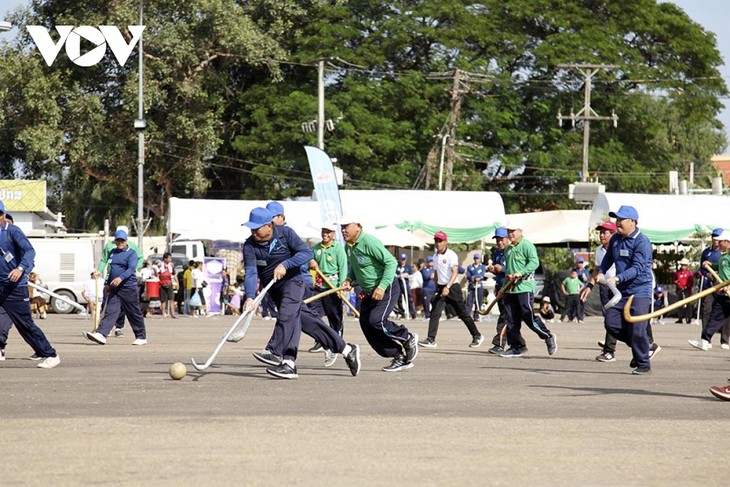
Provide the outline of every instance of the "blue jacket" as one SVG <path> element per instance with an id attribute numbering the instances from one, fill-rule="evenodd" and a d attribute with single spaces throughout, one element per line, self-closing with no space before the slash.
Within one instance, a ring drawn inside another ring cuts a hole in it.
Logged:
<path id="1" fill-rule="evenodd" d="M 123 280 L 118 287 L 137 287 L 138 283 L 136 277 L 136 269 L 138 262 L 138 255 L 131 247 L 127 246 L 124 250 L 120 250 L 116 247 L 110 252 L 108 262 L 109 273 L 106 282 L 108 284 L 119 276 Z"/>
<path id="2" fill-rule="evenodd" d="M 243 251 L 245 273 L 244 284 L 246 299 L 255 298 L 258 280 L 264 288 L 273 278 L 274 269 L 281 263 L 287 271 L 284 277 L 274 285 L 273 290 L 280 286 L 285 282 L 292 279 L 303 280 L 308 279 L 311 283 L 311 278 L 304 275 L 302 267 L 314 257 L 313 253 L 303 240 L 289 226 L 274 226 L 271 240 L 267 242 L 258 242 L 251 236 L 244 242 Z"/>
<path id="3" fill-rule="evenodd" d="M 498 264 L 502 266 L 502 272 L 498 273 L 495 278 L 496 281 L 495 292 L 498 292 L 503 286 L 506 280 L 506 275 L 505 271 L 506 265 L 504 254 L 505 253 L 496 246 L 491 248 L 491 255 L 492 265 Z"/>
<path id="4" fill-rule="evenodd" d="M 435 268 L 429 268 L 427 265 L 420 270 L 423 280 L 423 284 L 422 288 L 424 292 L 435 292 L 436 286 L 435 280 L 431 278 L 435 273 Z"/>
<path id="5" fill-rule="evenodd" d="M 34 267 L 35 251 L 31 244 L 20 228 L 7 222 L 5 222 L 0 229 L 0 283 L 4 286 L 10 286 L 27 287 L 27 277 Z M 14 283 L 8 280 L 8 275 L 11 271 L 19 266 L 23 268 L 23 274 L 20 280 Z"/>
<path id="6" fill-rule="evenodd" d="M 702 290 L 708 289 L 713 286 L 714 282 L 708 277 L 709 273 L 703 266 L 704 262 L 707 261 L 715 265 L 719 263 L 722 252 L 718 249 L 713 249 L 711 246 L 703 250 L 700 260 L 700 267 L 698 273 L 705 278 L 702 284 Z"/>
<path id="7" fill-rule="evenodd" d="M 612 265 L 616 265 L 616 276 L 619 280 L 617 287 L 624 296 L 632 295 L 649 298 L 653 297 L 652 276 L 652 248 L 649 239 L 637 228 L 633 233 L 624 238 L 617 232 L 611 237 L 608 250 L 601 264 L 601 272 L 605 274 Z"/>
<path id="8" fill-rule="evenodd" d="M 483 264 L 476 265 L 472 264 L 466 269 L 466 276 L 469 287 L 473 288 L 476 284 L 476 286 L 481 287 L 481 281 L 483 280 L 486 273 L 486 266 Z M 476 283 L 473 283 L 472 284 L 472 279 L 476 279 Z"/>

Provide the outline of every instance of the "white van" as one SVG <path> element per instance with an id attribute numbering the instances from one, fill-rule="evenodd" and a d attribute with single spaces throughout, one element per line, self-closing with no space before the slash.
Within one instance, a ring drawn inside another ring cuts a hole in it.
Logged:
<path id="1" fill-rule="evenodd" d="M 94 243 L 91 239 L 73 238 L 28 238 L 36 252 L 35 263 L 33 271 L 39 276 L 44 286 L 53 292 L 81 304 L 86 302 L 81 295 L 84 283 L 90 278 L 90 273 L 95 267 Z M 63 314 L 73 312 L 76 308 L 58 299 L 46 296 L 50 301 L 51 308 L 54 312 Z"/>
<path id="2" fill-rule="evenodd" d="M 184 254 L 188 260 L 201 261 L 202 263 L 204 257 L 206 256 L 203 242 L 199 240 L 177 240 L 169 243 L 168 251 L 173 254 Z"/>

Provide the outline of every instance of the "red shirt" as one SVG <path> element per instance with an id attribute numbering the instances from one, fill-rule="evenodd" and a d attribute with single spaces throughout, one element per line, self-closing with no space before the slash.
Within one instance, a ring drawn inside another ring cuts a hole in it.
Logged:
<path id="1" fill-rule="evenodd" d="M 682 289 L 687 288 L 692 289 L 694 282 L 694 276 L 693 272 L 688 269 L 681 269 L 675 273 L 674 279 L 677 289 Z"/>
<path id="2" fill-rule="evenodd" d="M 164 284 L 166 285 L 172 283 L 172 278 L 174 271 L 174 264 L 171 262 L 166 264 L 164 262 L 157 267 L 157 271 L 160 282 L 160 284 Z"/>

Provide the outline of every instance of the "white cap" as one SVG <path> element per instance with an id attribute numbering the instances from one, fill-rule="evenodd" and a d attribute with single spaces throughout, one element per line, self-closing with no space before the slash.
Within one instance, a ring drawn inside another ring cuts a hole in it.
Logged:
<path id="1" fill-rule="evenodd" d="M 548 296 L 544 296 L 546 297 L 543 297 L 542 301 L 549 303 L 551 302 L 550 297 Z"/>
<path id="2" fill-rule="evenodd" d="M 688 259 L 686 258 L 682 258 L 679 262 L 680 265 L 689 265 L 690 263 Z"/>
<path id="3" fill-rule="evenodd" d="M 522 228 L 522 226 L 516 221 L 507 221 L 506 223 L 501 226 L 509 230 L 523 229 Z"/>
<path id="4" fill-rule="evenodd" d="M 340 217 L 336 223 L 339 226 L 347 225 L 353 223 L 360 223 L 359 219 L 350 214 L 344 214 Z"/>
<path id="5" fill-rule="evenodd" d="M 121 226 L 117 226 L 116 231 L 123 231 L 128 234 L 129 232 L 129 231 L 128 227 L 124 225 L 119 225 Z"/>
<path id="6" fill-rule="evenodd" d="M 726 240 L 726 241 L 730 241 L 730 231 L 726 230 L 724 230 L 716 239 L 719 241 Z"/>

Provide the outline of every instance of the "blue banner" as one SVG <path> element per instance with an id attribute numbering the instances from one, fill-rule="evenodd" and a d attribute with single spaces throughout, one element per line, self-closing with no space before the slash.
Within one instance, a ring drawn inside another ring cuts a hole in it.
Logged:
<path id="1" fill-rule="evenodd" d="M 322 219 L 322 223 L 326 223 L 330 224 L 337 221 L 342 215 L 342 209 L 336 177 L 333 165 L 331 159 L 325 152 L 318 148 L 309 146 L 305 146 L 314 185 Z"/>

